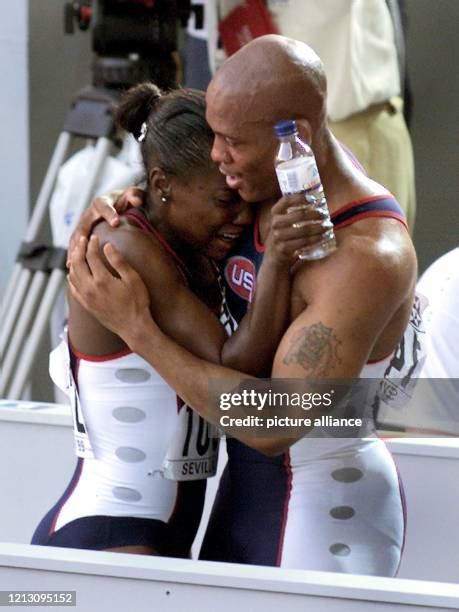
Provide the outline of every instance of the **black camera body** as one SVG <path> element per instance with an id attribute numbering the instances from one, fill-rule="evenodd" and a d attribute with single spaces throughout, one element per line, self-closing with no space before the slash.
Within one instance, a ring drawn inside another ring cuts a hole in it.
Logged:
<path id="1" fill-rule="evenodd" d="M 93 65 L 93 85 L 106 88 L 123 89 L 144 80 L 152 80 L 165 90 L 176 85 L 176 66 L 174 55 L 178 48 L 178 34 L 180 25 L 185 25 L 190 13 L 190 0 L 98 0 L 94 6 L 92 0 L 82 0 L 78 2 L 67 3 L 65 17 L 67 33 L 73 31 L 73 22 L 76 18 L 80 29 L 92 28 L 92 47 L 95 54 Z"/>

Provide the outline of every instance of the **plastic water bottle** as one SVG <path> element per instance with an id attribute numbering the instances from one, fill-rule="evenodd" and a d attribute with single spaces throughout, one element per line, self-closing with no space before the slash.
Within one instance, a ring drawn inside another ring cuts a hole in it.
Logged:
<path id="1" fill-rule="evenodd" d="M 320 211 L 323 219 L 330 221 L 330 216 L 315 158 L 311 147 L 299 137 L 295 120 L 285 120 L 277 123 L 274 128 L 280 142 L 275 161 L 275 168 L 280 188 L 283 195 L 303 193 L 307 203 Z M 324 233 L 321 241 L 302 250 L 297 257 L 303 260 L 314 260 L 324 258 L 336 249 L 336 242 L 332 225 L 329 230 Z M 298 209 L 298 207 L 290 207 L 287 212 L 291 212 Z M 311 222 L 305 220 L 304 225 Z"/>

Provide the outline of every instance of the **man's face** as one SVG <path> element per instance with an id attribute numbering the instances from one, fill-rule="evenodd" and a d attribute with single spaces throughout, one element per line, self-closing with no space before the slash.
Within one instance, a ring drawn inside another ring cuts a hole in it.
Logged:
<path id="1" fill-rule="evenodd" d="M 224 96 L 219 95 L 217 100 L 211 88 L 206 97 L 207 105 L 206 118 L 215 135 L 211 155 L 212 159 L 218 164 L 220 170 L 226 177 L 226 183 L 230 188 L 238 190 L 239 194 L 245 201 L 254 203 L 278 198 L 280 194 L 274 168 L 274 160 L 278 144 L 272 125 L 261 121 L 247 121 L 244 115 L 244 108 L 236 104 L 235 99 L 225 100 Z"/>
<path id="2" fill-rule="evenodd" d="M 180 238 L 186 244 L 216 260 L 220 260 L 226 257 L 232 249 L 246 227 L 253 223 L 253 209 L 240 198 L 236 192 L 228 188 L 223 177 L 214 166 L 213 166 L 207 170 L 195 173 L 191 178 L 185 181 L 181 178 L 173 177 L 170 180 L 172 187 L 172 195 L 166 211 L 168 224 L 174 231 L 175 236 Z"/>

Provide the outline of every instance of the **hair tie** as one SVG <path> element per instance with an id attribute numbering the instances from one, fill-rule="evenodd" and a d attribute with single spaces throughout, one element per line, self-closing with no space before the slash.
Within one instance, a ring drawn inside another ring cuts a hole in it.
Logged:
<path id="1" fill-rule="evenodd" d="M 142 122 L 140 133 L 137 139 L 138 142 L 140 143 L 144 141 L 148 130 L 148 127 L 146 122 Z"/>

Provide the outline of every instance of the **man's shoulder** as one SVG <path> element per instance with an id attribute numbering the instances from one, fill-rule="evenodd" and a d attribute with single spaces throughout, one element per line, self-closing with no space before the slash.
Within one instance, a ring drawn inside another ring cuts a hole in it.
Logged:
<path id="1" fill-rule="evenodd" d="M 416 256 L 409 234 L 401 223 L 395 219 L 379 218 L 367 218 L 336 231 L 337 249 L 330 257 L 313 263 L 297 264 L 294 270 L 294 292 L 308 298 L 307 302 L 317 299 L 317 296 L 338 296 L 343 285 L 354 286 L 356 291 L 372 291 L 374 287 L 384 285 L 388 291 L 401 292 L 412 283 L 416 275 Z"/>

